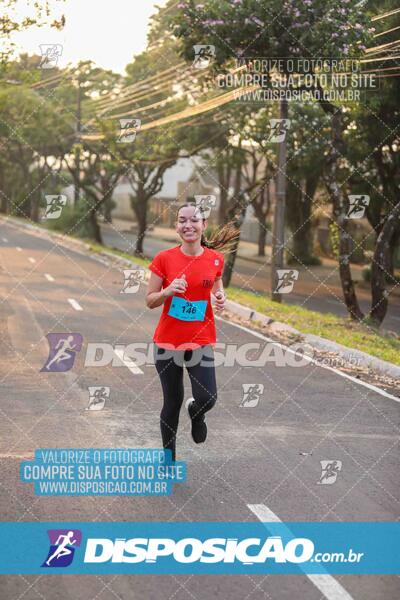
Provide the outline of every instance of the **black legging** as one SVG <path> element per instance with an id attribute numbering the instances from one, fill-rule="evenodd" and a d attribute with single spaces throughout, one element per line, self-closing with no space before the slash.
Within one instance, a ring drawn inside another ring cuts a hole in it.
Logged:
<path id="1" fill-rule="evenodd" d="M 183 364 L 185 363 L 191 382 L 192 394 L 194 400 L 193 409 L 194 419 L 209 411 L 215 404 L 217 397 L 216 381 L 213 348 L 210 344 L 193 350 L 165 350 L 154 344 L 155 357 L 154 362 L 161 381 L 164 400 L 160 416 L 160 425 L 163 447 L 172 451 L 172 460 L 176 460 L 176 437 L 180 411 L 184 397 L 183 374 Z"/>

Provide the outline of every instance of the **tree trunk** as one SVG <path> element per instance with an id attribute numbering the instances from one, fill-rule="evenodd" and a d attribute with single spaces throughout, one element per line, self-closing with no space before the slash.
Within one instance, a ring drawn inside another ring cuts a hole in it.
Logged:
<path id="1" fill-rule="evenodd" d="M 147 226 L 147 207 L 149 198 L 144 192 L 140 185 L 136 197 L 131 196 L 131 206 L 135 213 L 136 218 L 138 227 L 137 237 L 135 247 L 134 254 L 143 257 L 143 243 L 146 232 Z"/>
<path id="2" fill-rule="evenodd" d="M 400 240 L 400 222 L 398 222 L 392 237 L 389 243 L 389 252 L 387 270 L 388 273 L 393 280 L 393 283 L 395 283 L 394 278 L 394 262 L 396 249 L 398 248 Z"/>
<path id="3" fill-rule="evenodd" d="M 33 222 L 39 222 L 39 212 L 42 186 L 39 184 L 37 188 L 33 194 L 32 193 L 32 198 L 30 206 L 30 217 Z"/>
<path id="4" fill-rule="evenodd" d="M 304 222 L 304 227 L 300 230 L 296 230 L 293 234 L 292 256 L 289 257 L 288 263 L 292 264 L 296 263 L 306 265 L 312 263 L 312 239 L 311 222 Z"/>
<path id="5" fill-rule="evenodd" d="M 37 196 L 37 194 L 34 194 L 31 201 L 30 208 L 30 219 L 34 222 L 38 222 L 39 220 L 39 200 Z"/>
<path id="6" fill-rule="evenodd" d="M 400 221 L 400 200 L 388 216 L 378 237 L 372 262 L 371 275 L 372 306 L 369 317 L 378 325 L 382 323 L 385 317 L 388 306 L 388 293 L 386 289 L 386 281 L 387 267 L 390 263 L 391 243 L 393 239 L 396 235 L 396 231 Z"/>
<path id="7" fill-rule="evenodd" d="M 226 217 L 228 198 L 228 188 L 230 183 L 228 179 L 230 177 L 225 172 L 224 166 L 219 163 L 217 165 L 217 169 L 219 185 L 219 196 L 218 219 L 218 225 L 222 225 L 226 223 Z"/>
<path id="8" fill-rule="evenodd" d="M 143 243 L 146 231 L 147 225 L 147 221 L 146 214 L 145 212 L 138 215 L 138 236 L 136 241 L 135 254 L 144 257 L 143 250 Z"/>
<path id="9" fill-rule="evenodd" d="M 313 199 L 319 179 L 319 176 L 308 176 L 305 181 L 304 192 L 303 192 L 300 181 L 297 181 L 291 176 L 288 181 L 287 200 L 288 211 L 287 212 L 287 220 L 292 232 L 292 254 L 287 261 L 291 264 L 296 263 L 305 265 L 314 263 L 313 249 L 311 213 Z"/>
<path id="10" fill-rule="evenodd" d="M 98 223 L 97 216 L 98 207 L 101 202 L 98 198 L 96 193 L 91 190 L 90 188 L 86 188 L 86 195 L 90 197 L 90 202 L 88 198 L 87 205 L 89 209 L 88 216 L 88 220 L 91 226 L 91 231 L 93 238 L 97 243 L 102 244 L 102 238 L 101 231 L 100 227 Z"/>
<path id="11" fill-rule="evenodd" d="M 279 143 L 278 150 L 275 198 L 271 251 L 271 270 L 270 275 L 271 295 L 271 299 L 276 302 L 282 302 L 282 295 L 277 291 L 278 281 L 278 270 L 283 268 L 284 262 L 284 249 L 285 245 L 284 232 L 286 193 L 287 152 L 287 141 L 286 137 Z M 288 119 L 288 102 L 286 98 L 280 98 L 280 119 Z"/>
<path id="12" fill-rule="evenodd" d="M 227 191 L 223 185 L 220 185 L 219 189 L 220 193 L 218 215 L 218 224 L 223 226 L 226 222 L 226 215 L 227 195 Z"/>
<path id="13" fill-rule="evenodd" d="M 261 187 L 258 194 L 255 195 L 251 202 L 254 212 L 259 224 L 258 231 L 258 256 L 265 257 L 265 248 L 267 237 L 267 233 L 266 220 L 270 210 L 270 185 L 268 180 Z"/>
<path id="14" fill-rule="evenodd" d="M 101 177 L 100 182 L 101 187 L 102 203 L 102 209 L 104 220 L 108 223 L 112 224 L 112 210 L 115 208 L 116 204 L 113 198 L 114 190 L 119 178 L 119 172 L 115 173 L 116 174 Z"/>
<path id="15" fill-rule="evenodd" d="M 225 288 L 229 287 L 233 271 L 238 249 L 240 240 L 240 236 L 239 235 L 232 246 L 232 250 L 227 256 L 222 277 L 222 281 Z M 240 232 L 241 226 L 243 222 L 247 207 L 243 202 L 241 205 L 240 212 L 235 214 L 232 219 L 233 224 Z"/>
<path id="16" fill-rule="evenodd" d="M 7 195 L 2 191 L 4 190 L 0 190 L 1 203 L 0 206 L 0 212 L 7 214 L 8 212 L 8 199 Z"/>
<path id="17" fill-rule="evenodd" d="M 229 221 L 240 231 L 245 215 L 247 208 L 247 203 L 241 190 L 242 172 L 242 164 L 237 164 L 234 180 L 234 190 L 233 201 L 227 215 Z M 224 268 L 222 279 L 224 287 L 228 287 L 230 284 L 240 240 L 240 236 L 239 236 L 232 245 L 232 250 L 228 255 Z M 239 141 L 239 146 L 240 148 L 241 141 Z"/>
<path id="18" fill-rule="evenodd" d="M 361 320 L 365 317 L 360 308 L 356 295 L 354 284 L 351 273 L 349 258 L 351 251 L 350 244 L 351 238 L 348 232 L 348 220 L 346 216 L 348 203 L 345 199 L 342 189 L 337 180 L 338 176 L 338 163 L 340 156 L 344 154 L 343 126 L 343 117 L 341 109 L 326 102 L 320 102 L 326 112 L 331 114 L 332 143 L 330 152 L 327 158 L 324 174 L 324 181 L 333 203 L 333 212 L 338 226 L 339 240 L 339 271 L 345 304 L 351 318 L 355 320 Z"/>
<path id="19" fill-rule="evenodd" d="M 106 222 L 111 224 L 112 222 L 112 211 L 116 204 L 115 203 L 113 199 L 112 200 L 113 188 L 112 190 L 104 195 L 104 218 Z"/>
<path id="20" fill-rule="evenodd" d="M 96 207 L 92 207 L 89 212 L 89 220 L 91 224 L 92 228 L 93 236 L 96 242 L 102 245 L 102 241 L 101 230 L 97 220 L 97 209 Z"/>
<path id="21" fill-rule="evenodd" d="M 267 235 L 266 222 L 262 223 L 259 220 L 258 231 L 258 256 L 263 257 L 265 257 L 265 248 Z"/>
<path id="22" fill-rule="evenodd" d="M 6 187 L 5 183 L 6 179 L 5 175 L 4 170 L 0 169 L 0 212 L 7 214 L 8 212 L 8 198 L 6 192 Z"/>
<path id="23" fill-rule="evenodd" d="M 233 271 L 237 253 L 238 248 L 240 239 L 240 236 L 232 246 L 232 250 L 227 256 L 225 263 L 222 279 L 223 284 L 225 288 L 229 287 Z"/>

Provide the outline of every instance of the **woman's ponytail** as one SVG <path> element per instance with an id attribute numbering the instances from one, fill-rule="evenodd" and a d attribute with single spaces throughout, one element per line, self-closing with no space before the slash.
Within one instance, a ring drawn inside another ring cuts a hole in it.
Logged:
<path id="1" fill-rule="evenodd" d="M 236 228 L 232 222 L 229 223 L 218 228 L 213 232 L 209 238 L 206 238 L 202 233 L 201 241 L 201 245 L 213 249 L 218 250 L 223 249 L 228 252 L 232 251 L 240 235 L 240 230 Z"/>

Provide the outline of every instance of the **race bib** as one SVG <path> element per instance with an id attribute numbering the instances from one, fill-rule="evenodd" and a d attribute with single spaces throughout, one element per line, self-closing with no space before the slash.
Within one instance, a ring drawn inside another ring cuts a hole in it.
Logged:
<path id="1" fill-rule="evenodd" d="M 180 297 L 173 296 L 168 313 L 168 315 L 183 321 L 204 321 L 207 304 L 208 300 L 190 301 Z"/>

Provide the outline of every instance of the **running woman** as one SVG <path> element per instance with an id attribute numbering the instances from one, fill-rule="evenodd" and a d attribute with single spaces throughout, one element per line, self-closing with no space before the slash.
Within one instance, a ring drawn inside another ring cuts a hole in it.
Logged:
<path id="1" fill-rule="evenodd" d="M 191 433 L 194 443 L 203 443 L 208 435 L 204 414 L 215 405 L 217 394 L 213 347 L 217 341 L 213 310 L 210 302 L 212 294 L 216 313 L 222 312 L 226 299 L 222 282 L 224 255 L 217 249 L 228 248 L 239 235 L 238 230 L 230 223 L 220 228 L 208 239 L 204 234 L 207 224 L 204 214 L 194 203 L 188 202 L 180 206 L 177 211 L 176 231 L 183 243 L 158 253 L 149 266 L 151 272 L 146 299 L 147 306 L 151 309 L 163 305 L 162 313 L 153 337 L 155 366 L 159 375 L 163 393 L 163 405 L 160 416 L 160 425 L 163 447 L 172 451 L 172 460 L 176 461 L 176 438 L 180 412 L 184 398 L 183 367 L 184 362 L 191 382 L 192 397 L 187 400 L 186 406 L 191 422 Z"/>

